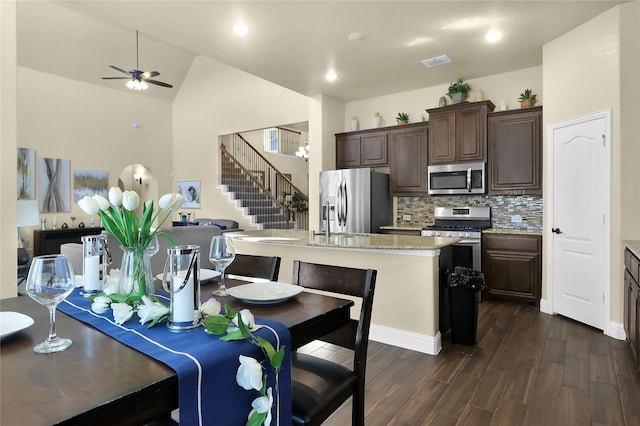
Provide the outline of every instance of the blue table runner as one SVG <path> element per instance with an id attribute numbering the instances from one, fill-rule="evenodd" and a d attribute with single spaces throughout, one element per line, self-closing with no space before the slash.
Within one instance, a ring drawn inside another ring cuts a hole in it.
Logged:
<path id="1" fill-rule="evenodd" d="M 178 374 L 179 390 L 180 423 L 186 425 L 244 425 L 251 410 L 251 402 L 260 395 L 256 390 L 246 391 L 238 385 L 235 377 L 239 364 L 238 355 L 251 356 L 264 364 L 269 377 L 267 386 L 272 387 L 274 394 L 274 407 L 272 411 L 272 424 L 285 425 L 291 425 L 291 388 L 290 335 L 286 326 L 277 322 L 256 317 L 256 324 L 266 326 L 254 333 L 269 341 L 277 348 L 278 344 L 286 346 L 286 353 L 279 376 L 279 398 L 276 398 L 273 372 L 260 348 L 246 341 L 221 341 L 218 336 L 206 334 L 203 327 L 186 332 L 170 332 L 164 322 L 150 328 L 139 323 L 137 315 L 121 325 L 115 324 L 111 309 L 101 315 L 91 311 L 91 302 L 79 294 L 78 288 L 57 307 L 60 311 L 84 323 L 88 324 L 124 344 L 169 366 Z M 167 295 L 161 292 L 156 294 L 165 304 L 169 305 Z M 278 334 L 278 343 L 272 329 Z M 279 408 L 279 417 L 275 412 Z"/>

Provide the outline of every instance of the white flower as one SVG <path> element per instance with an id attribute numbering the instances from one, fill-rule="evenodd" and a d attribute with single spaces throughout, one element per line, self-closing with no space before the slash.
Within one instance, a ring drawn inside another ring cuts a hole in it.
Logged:
<path id="1" fill-rule="evenodd" d="M 232 321 L 235 327 L 229 327 L 226 333 L 231 333 L 239 330 L 238 325 L 238 316 L 241 316 L 243 323 L 248 326 L 249 331 L 255 331 L 263 327 L 255 324 L 255 319 L 253 315 L 249 309 L 244 309 L 237 313 L 236 317 L 234 317 Z"/>
<path id="2" fill-rule="evenodd" d="M 100 210 L 104 211 L 108 211 L 110 207 L 110 205 L 109 201 L 99 194 L 95 194 L 93 197 L 98 203 L 100 207 Z"/>
<path id="3" fill-rule="evenodd" d="M 90 196 L 86 196 L 79 200 L 78 204 L 83 211 L 89 215 L 97 215 L 100 210 L 100 206 L 96 200 Z"/>
<path id="4" fill-rule="evenodd" d="M 92 311 L 96 313 L 101 314 L 105 312 L 109 309 L 111 304 L 111 300 L 107 297 L 103 296 L 98 296 L 94 298 L 94 299 L 91 306 Z"/>
<path id="5" fill-rule="evenodd" d="M 240 365 L 237 371 L 236 378 L 237 383 L 244 389 L 247 390 L 254 389 L 259 391 L 262 387 L 262 368 L 260 364 L 256 359 L 242 355 L 239 356 Z"/>
<path id="6" fill-rule="evenodd" d="M 160 198 L 158 202 L 158 206 L 163 210 L 168 210 L 172 206 L 175 201 L 175 194 L 169 193 L 164 195 Z"/>
<path id="7" fill-rule="evenodd" d="M 112 303 L 111 306 L 113 312 L 114 320 L 118 325 L 122 324 L 131 318 L 134 312 L 133 307 L 126 303 Z"/>
<path id="8" fill-rule="evenodd" d="M 115 207 L 120 207 L 122 204 L 123 194 L 121 190 L 117 187 L 112 187 L 109 191 L 108 195 L 111 206 L 112 205 Z"/>
<path id="9" fill-rule="evenodd" d="M 267 396 L 262 396 L 255 399 L 252 403 L 252 409 L 248 416 L 249 420 L 255 412 L 260 413 L 267 413 L 266 419 L 264 421 L 264 426 L 270 426 L 271 419 L 272 417 L 271 412 L 271 408 L 273 404 L 272 388 L 270 386 L 267 390 Z"/>
<path id="10" fill-rule="evenodd" d="M 135 211 L 140 204 L 140 198 L 138 194 L 134 191 L 124 191 L 122 198 L 122 204 L 124 208 L 129 211 Z"/>
<path id="11" fill-rule="evenodd" d="M 221 305 L 219 301 L 214 298 L 211 298 L 204 303 L 200 305 L 200 312 L 205 316 L 212 316 L 219 315 L 221 310 Z"/>
<path id="12" fill-rule="evenodd" d="M 140 324 L 144 324 L 149 321 L 154 321 L 165 316 L 170 312 L 169 308 L 158 302 L 154 302 L 152 299 L 145 295 L 146 296 L 142 296 L 143 305 L 138 306 L 138 310 L 137 312 L 140 319 Z"/>
<path id="13" fill-rule="evenodd" d="M 168 209 L 175 212 L 181 207 L 185 200 L 184 196 L 183 196 L 180 194 L 175 194 L 175 198 L 173 204 Z"/>

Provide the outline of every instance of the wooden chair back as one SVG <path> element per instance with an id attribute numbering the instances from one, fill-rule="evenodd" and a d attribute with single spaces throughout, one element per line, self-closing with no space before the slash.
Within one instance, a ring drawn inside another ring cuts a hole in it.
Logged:
<path id="1" fill-rule="evenodd" d="M 277 256 L 264 256 L 244 254 L 236 254 L 234 261 L 225 269 L 225 274 L 240 277 L 263 279 L 271 281 L 277 281 L 279 273 L 281 258 Z"/>

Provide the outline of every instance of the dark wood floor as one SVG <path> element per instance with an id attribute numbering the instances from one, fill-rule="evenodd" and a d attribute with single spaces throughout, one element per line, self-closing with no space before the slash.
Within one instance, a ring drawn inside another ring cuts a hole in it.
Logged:
<path id="1" fill-rule="evenodd" d="M 370 341 L 367 372 L 366 399 L 366 426 L 385 425 L 509 425 L 563 425 L 640 425 L 640 378 L 627 343 L 604 336 L 602 332 L 560 316 L 546 315 L 531 307 L 487 302 L 481 302 L 478 323 L 478 344 L 474 346 L 454 345 L 446 336 L 441 354 L 432 356 Z M 347 350 L 315 341 L 303 349 L 348 365 L 351 355 Z M 350 425 L 351 404 L 349 400 L 324 425 Z"/>

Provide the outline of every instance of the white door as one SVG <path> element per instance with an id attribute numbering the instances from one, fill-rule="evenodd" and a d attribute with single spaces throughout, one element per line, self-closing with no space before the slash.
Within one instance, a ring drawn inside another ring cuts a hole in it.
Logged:
<path id="1" fill-rule="evenodd" d="M 552 254 L 550 266 L 553 308 L 555 312 L 600 329 L 604 329 L 605 303 L 608 299 L 608 287 L 604 281 L 609 279 L 607 232 L 609 205 L 609 113 L 605 112 L 550 126 L 549 139 L 553 152 L 552 166 L 553 174 L 549 185 L 552 196 L 552 223 L 545 227 L 546 237 L 551 239 L 550 244 Z"/>

